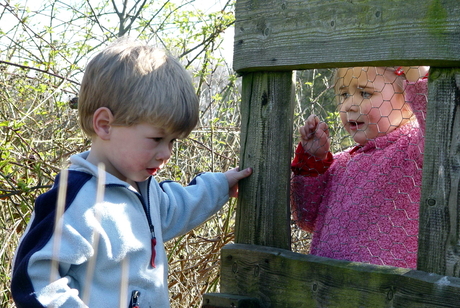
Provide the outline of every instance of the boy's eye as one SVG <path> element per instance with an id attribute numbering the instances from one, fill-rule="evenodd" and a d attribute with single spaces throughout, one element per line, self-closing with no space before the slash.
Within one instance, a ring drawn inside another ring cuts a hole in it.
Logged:
<path id="1" fill-rule="evenodd" d="M 159 143 L 160 142 L 164 141 L 164 138 L 162 137 L 151 137 L 153 138 L 149 138 L 152 140 Z M 175 143 L 177 139 L 172 139 L 168 142 L 172 144 L 174 144 Z"/>

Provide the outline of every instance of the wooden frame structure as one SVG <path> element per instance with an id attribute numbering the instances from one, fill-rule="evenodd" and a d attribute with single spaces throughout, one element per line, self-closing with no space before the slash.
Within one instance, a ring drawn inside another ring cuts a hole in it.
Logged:
<path id="1" fill-rule="evenodd" d="M 226 246 L 222 251 L 221 274 L 221 294 L 208 294 L 204 296 L 203 307 L 458 307 L 460 302 L 460 53 L 460 5 L 456 0 L 237 0 L 234 51 L 234 68 L 243 77 L 241 151 L 241 168 L 252 166 L 255 174 L 241 182 L 237 213 L 235 244 Z M 419 246 L 417 270 L 371 265 L 297 254 L 290 251 L 290 234 L 289 185 L 292 142 L 294 89 L 293 70 L 301 69 L 363 66 L 378 66 L 401 65 L 430 65 L 428 107 L 420 217 Z"/>

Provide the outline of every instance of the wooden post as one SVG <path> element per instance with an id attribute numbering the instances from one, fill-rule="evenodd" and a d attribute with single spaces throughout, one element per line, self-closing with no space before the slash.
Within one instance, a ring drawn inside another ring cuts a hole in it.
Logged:
<path id="1" fill-rule="evenodd" d="M 460 198 L 460 69 L 451 69 L 431 68 L 430 75 L 429 94 L 426 127 L 422 192 L 420 206 L 420 222 L 418 261 L 417 269 L 424 271 L 444 275 L 460 277 L 460 231 L 459 226 L 460 218 L 459 214 Z"/>
<path id="2" fill-rule="evenodd" d="M 289 192 L 290 166 L 292 147 L 294 81 L 292 71 L 287 72 L 274 72 L 252 73 L 243 76 L 243 84 L 241 110 L 242 116 L 241 139 L 241 168 L 252 167 L 254 171 L 252 176 L 240 182 L 236 224 L 236 243 L 268 246 L 286 249 L 290 249 L 290 227 Z"/>

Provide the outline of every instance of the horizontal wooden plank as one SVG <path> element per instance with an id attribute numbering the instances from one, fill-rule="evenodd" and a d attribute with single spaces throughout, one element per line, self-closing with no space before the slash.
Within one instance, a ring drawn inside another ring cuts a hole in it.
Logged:
<path id="1" fill-rule="evenodd" d="M 261 246 L 238 244 L 234 244 L 223 247 L 221 266 L 221 292 L 257 298 L 261 301 L 264 307 L 286 308 L 299 307 L 338 307 L 342 308 L 371 307 L 399 307 L 403 308 L 420 307 L 458 307 L 460 296 L 460 278 L 437 275 L 415 270 L 350 262 L 294 253 L 286 250 Z"/>
<path id="2" fill-rule="evenodd" d="M 239 72 L 259 70 L 277 70 L 374 65 L 380 66 L 397 65 L 460 66 L 460 6 L 458 1 L 432 0 L 266 0 L 237 0 L 235 10 L 236 16 L 234 50 L 234 69 Z"/>

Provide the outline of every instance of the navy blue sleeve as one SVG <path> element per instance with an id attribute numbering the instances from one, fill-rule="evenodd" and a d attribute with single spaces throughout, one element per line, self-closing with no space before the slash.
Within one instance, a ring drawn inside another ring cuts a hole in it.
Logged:
<path id="1" fill-rule="evenodd" d="M 11 290 L 13 298 L 18 308 L 26 307 L 28 308 L 43 307 L 36 298 L 32 282 L 28 274 L 28 265 L 30 257 L 45 246 L 53 235 L 56 211 L 56 205 L 58 197 L 60 178 L 59 174 L 55 180 L 55 184 L 52 189 L 38 197 L 35 203 L 34 214 L 34 218 L 27 232 L 24 236 L 16 252 L 15 260 L 12 277 Z M 92 175 L 83 172 L 75 171 L 69 171 L 68 179 L 67 192 L 65 202 L 65 211 L 73 201 L 80 190 L 87 181 L 91 179 Z"/>

